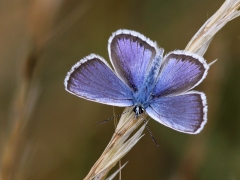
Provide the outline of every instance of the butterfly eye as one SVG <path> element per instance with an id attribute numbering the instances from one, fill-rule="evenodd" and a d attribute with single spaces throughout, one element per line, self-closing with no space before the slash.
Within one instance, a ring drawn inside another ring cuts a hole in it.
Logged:
<path id="1" fill-rule="evenodd" d="M 140 113 L 141 115 L 144 111 L 143 107 L 138 105 L 136 106 L 135 106 L 133 110 L 135 112 L 135 116 L 137 119 Z"/>

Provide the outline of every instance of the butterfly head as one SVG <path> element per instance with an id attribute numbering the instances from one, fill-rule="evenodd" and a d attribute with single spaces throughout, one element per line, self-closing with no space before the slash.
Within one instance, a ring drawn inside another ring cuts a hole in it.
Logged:
<path id="1" fill-rule="evenodd" d="M 140 105 L 136 105 L 133 109 L 133 110 L 135 114 L 135 118 L 139 118 L 137 117 L 144 112 L 144 108 Z"/>

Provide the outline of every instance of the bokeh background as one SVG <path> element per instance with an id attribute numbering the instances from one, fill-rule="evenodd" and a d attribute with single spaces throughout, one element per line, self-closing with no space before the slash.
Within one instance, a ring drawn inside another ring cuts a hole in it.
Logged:
<path id="1" fill-rule="evenodd" d="M 114 131 L 114 124 L 111 122 L 101 125 L 95 123 L 113 116 L 113 107 L 86 101 L 70 94 L 64 90 L 63 81 L 71 66 L 86 55 L 93 53 L 101 55 L 109 62 L 107 50 L 107 41 L 111 34 L 118 29 L 129 29 L 137 31 L 155 41 L 168 52 L 175 49 L 184 49 L 192 37 L 202 25 L 222 4 L 224 0 L 186 0 L 182 1 L 174 0 L 169 1 L 161 0 L 100 0 L 9 0 L 0 2 L 0 149 L 2 166 L 6 155 L 6 148 L 9 144 L 14 130 L 19 122 L 23 122 L 16 138 L 20 143 L 16 148 L 10 148 L 16 151 L 16 161 L 12 167 L 12 179 L 35 180 L 72 180 L 83 179 L 102 152 L 108 143 Z M 206 92 L 209 107 L 208 122 L 202 132 L 197 135 L 188 135 L 174 131 L 152 120 L 149 122 L 149 126 L 160 147 L 156 148 L 147 131 L 138 144 L 122 159 L 122 163 L 130 161 L 122 171 L 122 179 L 127 180 L 137 179 L 142 180 L 151 179 L 184 180 L 227 179 L 231 180 L 240 179 L 240 17 L 229 23 L 215 36 L 204 57 L 209 62 L 219 59 L 211 68 L 207 77 L 202 84 L 195 89 Z M 114 108 L 115 114 L 120 114 L 124 108 Z"/>

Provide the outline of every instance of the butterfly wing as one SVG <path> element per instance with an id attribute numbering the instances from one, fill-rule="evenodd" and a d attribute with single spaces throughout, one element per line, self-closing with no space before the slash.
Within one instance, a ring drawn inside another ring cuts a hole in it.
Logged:
<path id="1" fill-rule="evenodd" d="M 176 96 L 169 96 L 163 97 L 153 101 L 146 109 L 147 114 L 160 123 L 175 130 L 186 133 L 192 134 L 196 134 L 200 132 L 203 128 L 207 120 L 207 104 L 205 94 L 200 92 L 192 91 Z"/>
<path id="2" fill-rule="evenodd" d="M 180 94 L 189 90 L 193 88 L 203 81 L 202 80 L 206 77 L 209 66 L 206 62 L 203 57 L 196 54 L 191 53 L 183 51 L 173 51 L 166 55 L 163 60 L 160 70 L 156 86 L 153 93 L 155 97 L 158 97 L 170 95 L 175 95 Z"/>
<path id="3" fill-rule="evenodd" d="M 163 50 L 158 48 L 156 43 L 150 40 L 141 34 L 137 32 L 128 30 L 118 30 L 109 38 L 108 48 L 110 59 L 118 76 L 135 92 L 142 86 L 145 76 L 151 65 L 153 59 L 157 53 L 163 54 Z"/>
<path id="4" fill-rule="evenodd" d="M 109 105 L 124 107 L 133 105 L 132 98 L 132 92 L 129 87 L 118 78 L 113 72 L 103 58 L 95 54 L 91 54 L 78 62 L 79 63 L 75 64 L 67 75 L 64 82 L 66 90 L 71 93 L 75 95 L 88 100 L 97 102 Z"/>

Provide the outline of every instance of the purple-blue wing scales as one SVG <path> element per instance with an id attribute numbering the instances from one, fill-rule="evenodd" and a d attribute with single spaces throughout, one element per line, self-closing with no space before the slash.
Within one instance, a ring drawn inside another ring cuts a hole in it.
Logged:
<path id="1" fill-rule="evenodd" d="M 186 93 L 176 96 L 171 96 L 163 97 L 153 101 L 146 109 L 146 111 L 150 117 L 162 124 L 173 129 L 184 133 L 195 134 L 199 133 L 203 128 L 206 123 L 207 119 L 207 106 L 206 97 L 204 93 L 194 91 L 190 91 Z"/>
<path id="2" fill-rule="evenodd" d="M 124 107 L 133 105 L 132 96 L 132 92 L 128 86 L 117 77 L 110 68 L 107 64 L 104 59 L 97 55 L 92 54 L 77 62 L 79 63 L 75 64 L 67 75 L 64 82 L 66 90 L 73 94 L 77 96 L 88 100 L 97 102 L 109 105 Z"/>
<path id="3" fill-rule="evenodd" d="M 183 51 L 173 51 L 166 55 L 163 60 L 160 70 L 158 78 L 157 83 L 153 92 L 154 96 L 158 97 L 170 95 L 175 95 L 180 94 L 189 90 L 193 88 L 203 81 L 202 80 L 206 77 L 209 66 L 206 62 L 203 57 L 196 54 L 191 53 Z"/>
<path id="4" fill-rule="evenodd" d="M 137 32 L 128 30 L 118 30 L 109 38 L 108 48 L 110 59 L 117 74 L 131 89 L 135 92 L 142 86 L 144 79 L 151 65 L 153 59 L 159 51 L 163 54 L 163 50 L 158 48 L 156 43 L 147 38 L 141 34 Z"/>

